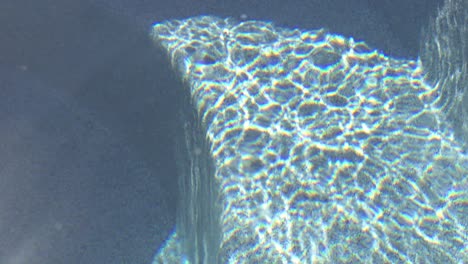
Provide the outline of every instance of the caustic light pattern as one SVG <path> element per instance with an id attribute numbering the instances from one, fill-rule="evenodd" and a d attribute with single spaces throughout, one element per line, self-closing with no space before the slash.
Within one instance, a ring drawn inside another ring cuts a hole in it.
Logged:
<path id="1" fill-rule="evenodd" d="M 213 203 L 221 208 L 215 217 L 221 234 L 214 248 L 194 248 L 214 257 L 218 263 L 454 263 L 467 259 L 467 241 L 468 157 L 464 155 L 438 102 L 441 89 L 425 82 L 424 69 L 419 61 L 389 58 L 362 43 L 320 30 L 307 31 L 278 28 L 269 23 L 256 21 L 236 22 L 209 16 L 181 20 L 174 20 L 154 25 L 152 34 L 154 39 L 169 55 L 170 61 L 183 79 L 209 146 L 208 153 L 213 162 L 213 177 L 219 195 Z M 158 261 L 173 254 L 168 247 L 161 252 Z M 187 252 L 193 262 L 204 262 Z"/>

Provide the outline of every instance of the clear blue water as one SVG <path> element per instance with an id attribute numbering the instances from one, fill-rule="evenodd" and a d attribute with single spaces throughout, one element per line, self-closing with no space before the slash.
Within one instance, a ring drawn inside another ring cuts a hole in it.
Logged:
<path id="1" fill-rule="evenodd" d="M 0 210 L 0 263 L 12 264 L 31 263 L 151 263 L 155 253 L 165 242 L 175 226 L 178 194 L 174 136 L 179 113 L 175 103 L 180 94 L 173 88 L 181 85 L 173 71 L 166 65 L 165 55 L 155 50 L 148 33 L 153 22 L 209 14 L 218 16 L 271 21 L 280 26 L 310 29 L 325 27 L 335 33 L 361 40 L 388 56 L 396 58 L 416 59 L 418 55 L 420 31 L 443 1 L 369 1 L 365 0 L 305 1 L 199 1 L 179 0 L 163 1 L 97 0 L 61 1 L 5 0 L 0 3 Z M 454 198 L 464 190 L 462 186 L 450 194 Z"/>

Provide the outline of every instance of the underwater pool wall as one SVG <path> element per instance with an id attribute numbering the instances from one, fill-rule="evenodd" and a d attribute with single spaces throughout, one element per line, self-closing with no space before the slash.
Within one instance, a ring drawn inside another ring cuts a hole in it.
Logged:
<path id="1" fill-rule="evenodd" d="M 468 9 L 464 0 L 448 0 L 425 33 L 420 60 L 394 59 L 370 48 L 364 43 L 320 30 L 281 29 L 268 22 L 254 21 L 239 22 L 212 16 L 203 16 L 154 24 L 152 35 L 156 45 L 168 54 L 168 62 L 178 73 L 184 84 L 180 87 L 181 101 L 181 127 L 177 146 L 180 175 L 180 207 L 176 231 L 156 257 L 154 263 L 363 263 L 459 263 L 468 262 L 467 242 L 468 208 L 468 158 L 466 154 L 467 116 L 467 27 Z"/>

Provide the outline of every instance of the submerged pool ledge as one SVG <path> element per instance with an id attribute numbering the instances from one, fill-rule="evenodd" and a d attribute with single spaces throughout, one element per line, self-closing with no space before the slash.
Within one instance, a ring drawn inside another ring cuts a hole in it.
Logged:
<path id="1" fill-rule="evenodd" d="M 169 62 L 178 73 L 184 85 L 180 88 L 180 131 L 176 147 L 178 155 L 180 202 L 177 230 L 154 259 L 156 263 L 468 263 L 467 240 L 468 208 L 468 157 L 465 153 L 466 124 L 454 120 L 455 111 L 467 121 L 467 54 L 446 54 L 436 47 L 444 40 L 448 50 L 466 49 L 468 44 L 449 38 L 468 37 L 467 24 L 445 24 L 449 16 L 460 23 L 468 19 L 466 5 L 460 0 L 448 0 L 426 32 L 425 49 L 418 61 L 391 58 L 370 48 L 366 44 L 321 30 L 312 31 L 275 27 L 272 23 L 257 21 L 237 21 L 208 16 L 162 22 L 154 25 L 152 34 L 155 44 L 168 54 Z M 442 25 L 451 29 L 442 32 Z"/>

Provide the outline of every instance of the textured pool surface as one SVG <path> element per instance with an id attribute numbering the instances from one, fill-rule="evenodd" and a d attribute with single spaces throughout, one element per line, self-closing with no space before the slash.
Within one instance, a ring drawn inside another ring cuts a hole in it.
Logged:
<path id="1" fill-rule="evenodd" d="M 155 258 L 156 263 L 468 263 L 467 241 L 468 209 L 468 161 L 465 138 L 468 118 L 466 114 L 467 54 L 459 51 L 467 50 L 467 10 L 465 2 L 448 0 L 433 23 L 434 39 L 426 41 L 426 50 L 418 61 L 390 58 L 360 42 L 320 30 L 313 31 L 279 28 L 268 22 L 254 21 L 237 22 L 233 20 L 207 16 L 163 22 L 154 26 L 152 36 L 156 44 L 168 53 L 170 62 L 185 84 L 185 101 L 190 107 L 181 114 L 185 130 L 179 140 L 181 196 L 177 229 Z M 462 60 L 451 64 L 454 55 Z M 444 45 L 449 55 L 440 50 Z"/>

